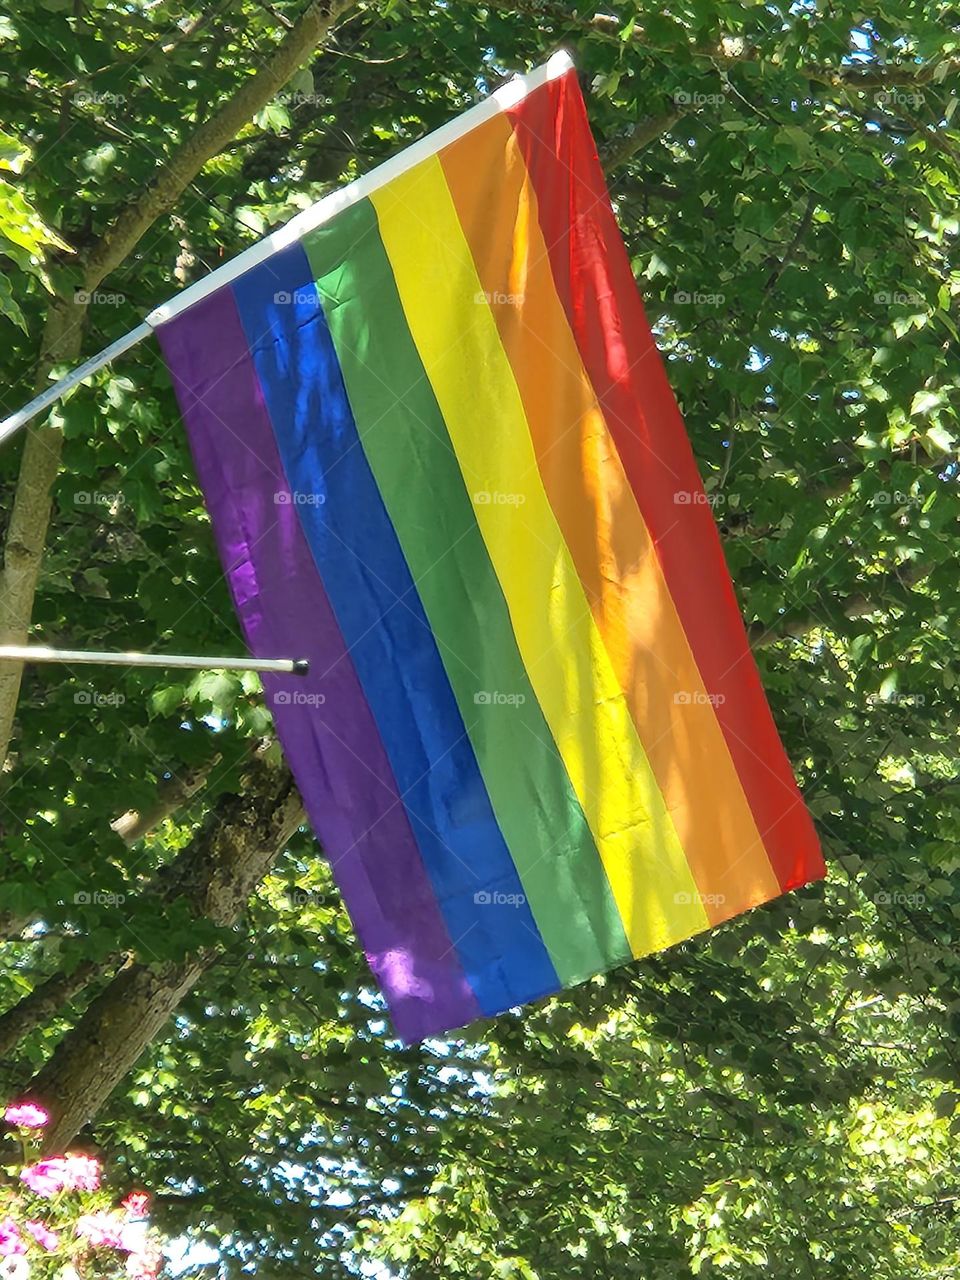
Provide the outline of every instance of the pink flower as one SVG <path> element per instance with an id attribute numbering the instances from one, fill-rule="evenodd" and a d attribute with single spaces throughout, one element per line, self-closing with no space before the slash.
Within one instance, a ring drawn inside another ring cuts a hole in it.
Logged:
<path id="1" fill-rule="evenodd" d="M 2 1114 L 6 1122 L 15 1126 L 27 1128 L 41 1128 L 49 1122 L 49 1115 L 44 1109 L 32 1103 L 27 1102 L 9 1105 Z"/>
<path id="2" fill-rule="evenodd" d="M 128 1276 L 135 1280 L 156 1280 L 162 1261 L 162 1255 L 156 1247 L 149 1244 L 143 1253 L 131 1253 L 128 1257 L 126 1263 L 126 1269 Z"/>
<path id="3" fill-rule="evenodd" d="M 13 1220 L 6 1218 L 0 1224 L 0 1256 L 4 1257 L 26 1253 L 26 1244 L 20 1234 L 19 1228 Z"/>
<path id="4" fill-rule="evenodd" d="M 20 1172 L 20 1178 L 35 1194 L 48 1198 L 53 1196 L 69 1184 L 64 1158 L 56 1157 L 42 1160 L 34 1165 L 28 1166 Z"/>
<path id="5" fill-rule="evenodd" d="M 59 1237 L 57 1233 L 51 1230 L 42 1222 L 38 1220 L 27 1220 L 24 1225 L 33 1237 L 35 1241 L 48 1251 L 53 1251 L 58 1247 Z"/>
<path id="6" fill-rule="evenodd" d="M 148 1215 L 150 1198 L 147 1192 L 135 1191 L 130 1193 L 122 1202 L 122 1206 L 131 1218 L 140 1218 Z"/>
<path id="7" fill-rule="evenodd" d="M 69 1154 L 64 1157 L 64 1162 L 67 1184 L 71 1189 L 87 1191 L 95 1191 L 100 1188 L 101 1170 L 100 1162 L 95 1158 L 78 1154 Z"/>
<path id="8" fill-rule="evenodd" d="M 116 1216 L 102 1212 L 81 1216 L 76 1225 L 76 1234 L 88 1240 L 93 1247 L 104 1247 L 119 1248 L 121 1241 L 121 1224 Z"/>
<path id="9" fill-rule="evenodd" d="M 63 1189 L 94 1191 L 100 1187 L 100 1164 L 95 1158 L 76 1154 L 70 1154 L 63 1157 L 46 1158 L 20 1172 L 20 1179 L 36 1194 L 48 1198 Z"/>

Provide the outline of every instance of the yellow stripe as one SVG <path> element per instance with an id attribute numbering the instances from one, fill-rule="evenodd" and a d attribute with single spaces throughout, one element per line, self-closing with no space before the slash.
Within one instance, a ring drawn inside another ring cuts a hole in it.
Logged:
<path id="1" fill-rule="evenodd" d="M 520 652 L 547 722 L 592 831 L 634 954 L 649 954 L 704 929 L 709 924 L 684 853 L 542 483 L 520 395 L 436 156 L 399 177 L 371 197 L 410 329 L 433 388 L 469 491 L 487 498 L 476 503 L 477 520 L 506 599 Z"/>
<path id="2" fill-rule="evenodd" d="M 510 121 L 498 115 L 444 149 L 440 156 L 444 176 L 480 278 L 488 294 L 522 296 L 523 302 L 491 306 L 523 403 L 544 488 L 575 565 L 596 622 L 700 892 L 708 919 L 715 924 L 780 894 L 780 888 L 662 570 L 660 559 L 593 391 L 556 288 L 538 215 L 537 200 Z M 477 184 L 477 171 L 498 173 L 498 200 L 491 205 L 485 184 Z"/>

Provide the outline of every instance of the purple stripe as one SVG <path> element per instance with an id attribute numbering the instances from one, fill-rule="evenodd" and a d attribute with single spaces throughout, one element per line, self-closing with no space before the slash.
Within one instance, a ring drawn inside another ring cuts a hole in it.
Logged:
<path id="1" fill-rule="evenodd" d="M 481 1015 L 439 911 L 377 730 L 302 531 L 289 489 L 232 293 L 223 288 L 156 330 L 174 385 L 235 604 L 250 651 L 257 656 L 308 657 L 312 670 L 307 677 L 264 676 L 264 685 L 280 739 L 313 826 L 327 854 L 371 966 L 387 998 L 398 1031 L 408 1042 L 466 1023 Z"/>

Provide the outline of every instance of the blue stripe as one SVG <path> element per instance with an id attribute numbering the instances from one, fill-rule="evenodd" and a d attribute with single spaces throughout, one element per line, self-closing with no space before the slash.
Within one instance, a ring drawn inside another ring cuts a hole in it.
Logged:
<path id="1" fill-rule="evenodd" d="M 525 899 L 519 877 L 492 809 L 473 749 L 411 574 L 361 445 L 327 324 L 305 252 L 298 244 L 273 256 L 232 285 L 286 473 L 306 537 L 380 733 L 444 918 L 480 1007 L 489 1015 L 559 988 L 560 984 Z"/>

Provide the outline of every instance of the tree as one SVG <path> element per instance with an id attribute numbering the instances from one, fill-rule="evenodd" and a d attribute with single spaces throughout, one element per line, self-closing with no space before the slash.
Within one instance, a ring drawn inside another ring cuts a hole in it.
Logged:
<path id="1" fill-rule="evenodd" d="M 0 283 L 6 405 L 13 409 L 60 366 L 126 332 L 145 311 L 338 183 L 366 170 L 562 42 L 574 47 L 616 207 L 713 503 L 778 722 L 825 842 L 832 878 L 687 945 L 446 1043 L 402 1050 L 392 1039 L 323 861 L 300 819 L 255 681 L 210 672 L 182 684 L 123 671 L 86 678 L 39 667 L 25 672 L 2 788 L 0 1067 L 7 1090 L 45 1089 L 63 1141 L 79 1126 L 131 1175 L 159 1189 L 167 1225 L 201 1232 L 225 1273 L 356 1275 L 365 1256 L 408 1276 L 760 1275 L 946 1276 L 954 1266 L 958 822 L 953 688 L 959 645 L 953 567 L 957 510 L 952 299 L 957 286 L 956 14 L 926 2 L 865 17 L 856 7 L 572 6 L 546 1 L 315 5 L 229 0 L 207 11 L 45 0 L 0 19 L 1 246 L 11 271 Z M 30 604 L 37 636 L 82 647 L 241 650 L 165 372 L 147 344 L 60 407 L 24 451 L 1 454 L 5 547 L 0 622 L 18 640 Z"/>

